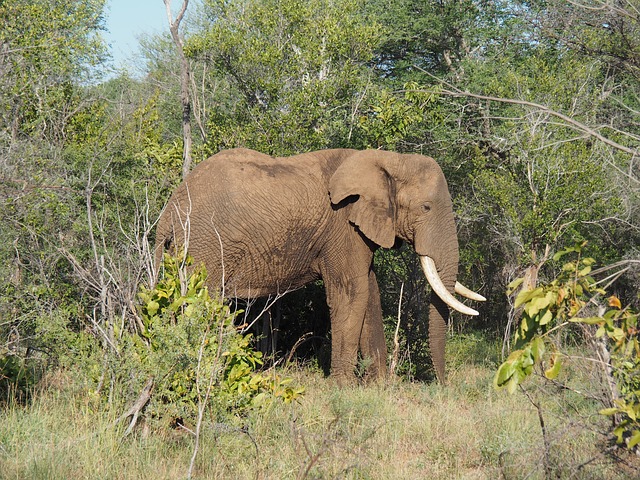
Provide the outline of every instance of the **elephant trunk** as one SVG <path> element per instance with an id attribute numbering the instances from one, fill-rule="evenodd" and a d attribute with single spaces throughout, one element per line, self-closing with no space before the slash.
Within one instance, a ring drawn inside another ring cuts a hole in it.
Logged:
<path id="1" fill-rule="evenodd" d="M 438 272 L 434 260 L 427 256 L 420 256 L 420 262 L 426 277 L 432 289 L 429 316 L 429 340 L 432 359 L 438 380 L 441 384 L 445 384 L 445 346 L 447 323 L 449 315 L 449 307 L 468 315 L 478 315 L 477 311 L 463 304 L 452 295 L 453 291 L 474 300 L 483 301 L 484 297 L 468 289 L 456 281 L 457 271 L 457 263 L 449 265 Z"/>
<path id="2" fill-rule="evenodd" d="M 445 370 L 445 349 L 447 325 L 449 314 L 449 308 L 434 291 L 431 296 L 429 311 L 429 342 L 430 352 L 437 379 L 439 383 L 444 385 L 446 383 Z"/>

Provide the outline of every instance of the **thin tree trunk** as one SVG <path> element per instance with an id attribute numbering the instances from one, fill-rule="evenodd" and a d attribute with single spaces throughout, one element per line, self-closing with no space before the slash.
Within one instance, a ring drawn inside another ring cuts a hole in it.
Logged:
<path id="1" fill-rule="evenodd" d="M 182 107 L 183 152 L 183 158 L 182 177 L 185 178 L 191 169 L 192 158 L 191 109 L 191 104 L 189 91 L 191 80 L 191 74 L 188 60 L 184 53 L 184 45 L 179 33 L 179 27 L 188 6 L 189 0 L 183 0 L 181 8 L 174 21 L 171 10 L 171 0 L 164 0 L 171 35 L 177 49 L 180 62 L 180 86 L 181 92 L 180 96 Z"/>

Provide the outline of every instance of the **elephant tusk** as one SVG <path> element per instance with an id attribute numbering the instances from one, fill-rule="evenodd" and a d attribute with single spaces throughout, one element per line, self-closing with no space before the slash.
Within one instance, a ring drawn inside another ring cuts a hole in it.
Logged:
<path id="1" fill-rule="evenodd" d="M 477 311 L 465 305 L 455 298 L 447 289 L 438 275 L 433 259 L 427 256 L 420 256 L 420 262 L 425 275 L 434 292 L 439 296 L 442 301 L 452 308 L 464 314 L 474 316 L 479 314 Z"/>
<path id="2" fill-rule="evenodd" d="M 465 286 L 458 282 L 456 282 L 455 287 L 455 292 L 469 299 L 477 301 L 486 301 L 485 297 L 476 292 L 471 290 Z"/>

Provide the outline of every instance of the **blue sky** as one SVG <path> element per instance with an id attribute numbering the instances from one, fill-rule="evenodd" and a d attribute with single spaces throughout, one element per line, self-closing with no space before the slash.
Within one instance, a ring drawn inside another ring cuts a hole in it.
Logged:
<path id="1" fill-rule="evenodd" d="M 151 34 L 155 33 L 168 32 L 168 22 L 163 0 L 108 0 L 105 11 L 108 31 L 104 33 L 107 43 L 111 45 L 111 53 L 113 57 L 114 66 L 119 67 L 127 63 L 131 63 L 132 56 L 138 51 L 138 37 L 144 33 Z M 182 4 L 182 0 L 171 0 L 174 11 Z"/>

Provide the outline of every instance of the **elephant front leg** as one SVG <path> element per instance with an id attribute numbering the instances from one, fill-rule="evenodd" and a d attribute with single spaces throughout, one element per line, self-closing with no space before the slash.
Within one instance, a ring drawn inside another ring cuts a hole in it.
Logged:
<path id="1" fill-rule="evenodd" d="M 369 298 L 369 288 L 368 275 L 342 281 L 330 280 L 325 280 L 327 299 L 331 317 L 331 375 L 340 386 L 356 383 L 355 370 L 361 335 Z"/>
<path id="2" fill-rule="evenodd" d="M 387 374 L 387 363 L 386 365 L 387 351 L 380 299 L 379 289 L 375 274 L 371 271 L 369 275 L 369 299 L 364 319 L 363 329 L 360 338 L 360 350 L 367 364 L 366 380 L 380 380 L 385 378 Z"/>

